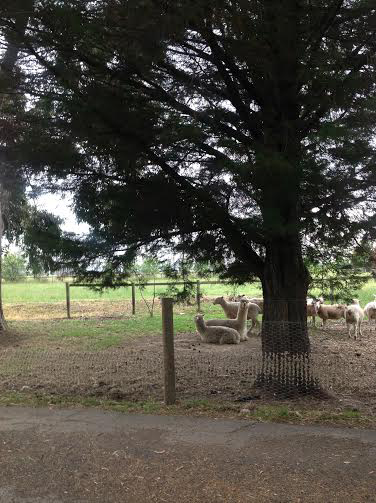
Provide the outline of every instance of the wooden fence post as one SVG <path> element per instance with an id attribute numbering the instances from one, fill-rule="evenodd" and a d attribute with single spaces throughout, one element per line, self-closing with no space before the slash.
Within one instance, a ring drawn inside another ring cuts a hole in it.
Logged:
<path id="1" fill-rule="evenodd" d="M 70 296 L 70 285 L 67 281 L 65 284 L 66 288 L 66 300 L 67 316 L 69 320 L 71 317 L 71 313 Z"/>
<path id="2" fill-rule="evenodd" d="M 198 281 L 197 279 L 196 296 L 197 308 L 197 312 L 200 312 L 201 308 L 200 304 L 201 302 L 200 282 L 199 279 Z"/>
<path id="3" fill-rule="evenodd" d="M 162 319 L 163 339 L 164 361 L 164 390 L 165 404 L 170 405 L 174 404 L 176 400 L 175 373 L 174 344 L 173 319 L 173 298 L 162 298 Z"/>
<path id="4" fill-rule="evenodd" d="M 136 313 L 136 302 L 135 289 L 135 285 L 133 282 L 131 286 L 132 292 L 132 315 L 135 315 Z"/>

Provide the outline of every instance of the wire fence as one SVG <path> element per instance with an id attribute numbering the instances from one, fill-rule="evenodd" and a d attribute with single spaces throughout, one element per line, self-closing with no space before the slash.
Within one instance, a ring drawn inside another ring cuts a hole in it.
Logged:
<path id="1" fill-rule="evenodd" d="M 146 288 L 169 287 L 173 286 L 178 287 L 185 287 L 189 286 L 194 292 L 193 297 L 198 311 L 200 311 L 202 299 L 202 287 L 210 285 L 226 285 L 233 288 L 235 292 L 239 287 L 227 281 L 222 281 L 216 280 L 212 281 L 192 280 L 191 281 L 165 282 L 161 281 L 140 283 L 133 282 L 129 283 L 123 282 L 114 284 L 114 287 L 125 287 L 131 289 L 131 298 L 132 314 L 135 315 L 137 303 L 136 298 L 136 288 L 141 292 Z M 334 303 L 336 296 L 336 291 L 342 282 L 334 278 L 316 278 L 311 281 L 310 288 L 321 288 L 321 290 L 327 289 L 329 293 L 329 301 Z M 86 288 L 89 286 L 84 283 L 74 283 L 66 282 L 66 305 L 67 317 L 71 318 L 71 297 L 70 292 L 72 288 Z M 373 279 L 370 274 L 361 276 L 355 275 L 348 278 L 354 280 L 362 278 Z M 256 279 L 250 284 L 257 286 L 261 291 L 261 282 Z"/>
<path id="2" fill-rule="evenodd" d="M 232 292 L 231 297 L 236 297 L 236 294 L 244 291 L 243 287 L 224 281 L 215 280 L 211 281 L 193 280 L 181 282 L 164 281 L 148 282 L 143 283 L 129 282 L 116 283 L 114 287 L 128 289 L 127 293 L 121 293 L 112 299 L 107 295 L 94 299 L 92 295 L 76 295 L 77 290 L 89 289 L 90 285 L 82 283 L 75 283 L 71 277 L 61 285 L 61 290 L 58 295 L 55 291 L 54 296 L 61 298 L 65 295 L 65 300 L 52 302 L 47 301 L 43 302 L 38 298 L 38 292 L 36 292 L 33 302 L 5 303 L 5 308 L 10 314 L 10 319 L 21 319 L 22 314 L 28 319 L 61 318 L 65 317 L 69 318 L 111 317 L 129 315 L 134 315 L 143 311 L 160 310 L 160 297 L 165 296 L 166 292 L 161 290 L 161 287 L 182 289 L 190 287 L 191 297 L 186 299 L 189 304 L 196 306 L 197 311 L 201 311 L 202 303 L 215 295 L 203 295 L 206 287 L 220 286 L 217 293 L 222 296 L 224 289 L 227 296 Z M 338 285 L 336 280 L 332 278 L 315 278 L 311 284 L 311 288 L 315 288 L 319 291 L 326 289 L 329 293 L 327 299 L 329 303 L 334 302 Z M 259 280 L 255 280 L 251 284 L 261 295 L 261 285 Z M 353 280 L 361 276 L 354 275 Z M 361 277 L 371 279 L 369 275 Z"/>
<path id="3" fill-rule="evenodd" d="M 324 390 L 335 395 L 374 404 L 376 411 L 376 331 L 370 327 L 364 327 L 361 341 L 350 340 L 343 331 L 343 325 L 339 325 L 324 333 L 312 332 L 310 336 L 311 350 L 310 355 L 274 351 L 269 353 L 262 350 L 262 340 L 256 335 L 239 344 L 208 344 L 201 342 L 196 334 L 178 334 L 175 338 L 176 393 L 178 399 L 192 398 L 199 399 L 212 398 L 223 401 L 244 401 L 265 392 L 270 396 L 289 398 L 304 390 L 308 393 Z M 138 400 L 151 399 L 162 400 L 164 395 L 163 346 L 161 337 L 154 336 L 144 339 L 142 347 L 123 347 L 98 351 L 74 351 L 62 349 L 37 350 L 32 348 L 10 347 L 0 349 L 0 390 L 5 391 L 29 391 L 57 394 L 98 396 L 115 399 Z"/>
<path id="4" fill-rule="evenodd" d="M 249 337 L 238 344 L 210 344 L 195 333 L 179 334 L 175 337 L 175 352 L 170 359 L 174 364 L 173 375 L 177 398 L 214 398 L 220 400 L 241 401 L 261 393 L 287 398 L 302 394 L 318 394 L 325 391 L 354 399 L 376 404 L 376 327 L 369 322 L 363 323 L 363 336 L 357 340 L 347 337 L 346 324 L 342 321 L 329 321 L 325 330 L 308 327 L 305 323 L 271 322 L 262 324 L 262 338 L 257 327 L 249 331 Z M 25 347 L 0 347 L 0 389 L 10 391 L 38 390 L 45 393 L 92 395 L 118 399 L 139 400 L 148 398 L 159 399 L 166 398 L 166 349 L 161 336 L 142 337 L 142 344 L 124 343 L 120 347 L 97 351 Z M 203 283 L 197 282 L 197 307 L 200 308 L 200 288 Z M 67 283 L 67 308 L 70 315 L 70 287 Z M 46 317 L 51 318 L 52 307 L 47 303 Z M 135 307 L 134 296 L 129 306 Z M 173 331 L 171 327 L 168 331 L 172 338 Z M 224 284 L 214 281 L 206 284 Z M 130 285 L 134 294 L 136 285 Z M 103 315 L 103 304 L 99 307 Z"/>

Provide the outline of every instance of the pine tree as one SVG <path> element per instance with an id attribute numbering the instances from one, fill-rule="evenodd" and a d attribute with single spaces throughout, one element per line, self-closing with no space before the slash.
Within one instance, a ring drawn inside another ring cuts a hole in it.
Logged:
<path id="1" fill-rule="evenodd" d="M 98 260 L 131 263 L 138 249 L 172 247 L 200 260 L 221 264 L 220 273 L 242 282 L 256 276 L 261 280 L 265 302 L 262 341 L 264 354 L 309 354 L 309 341 L 306 328 L 306 296 L 310 278 L 303 260 L 302 244 L 350 247 L 352 238 L 365 231 L 374 232 L 373 192 L 376 184 L 374 138 L 376 119 L 375 83 L 376 15 L 374 2 L 366 0 L 195 0 L 143 0 L 67 3 L 47 0 L 36 7 L 27 36 L 22 38 L 23 48 L 39 67 L 36 73 L 31 62 L 26 72 L 25 87 L 34 98 L 34 106 L 25 119 L 31 122 L 18 155 L 27 156 L 33 169 L 67 181 L 64 188 L 74 190 L 77 216 L 93 226 L 89 241 L 71 249 L 77 269 L 85 273 Z M 5 17 L 2 22 L 9 30 L 15 24 Z"/>

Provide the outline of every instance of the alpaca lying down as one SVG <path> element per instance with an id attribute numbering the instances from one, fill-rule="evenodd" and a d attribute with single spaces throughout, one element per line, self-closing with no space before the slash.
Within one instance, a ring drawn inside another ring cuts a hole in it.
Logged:
<path id="1" fill-rule="evenodd" d="M 202 341 L 207 343 L 218 344 L 240 344 L 240 335 L 235 329 L 227 327 L 221 326 L 206 326 L 202 313 L 195 316 L 195 322 L 197 330 Z"/>
<path id="2" fill-rule="evenodd" d="M 244 341 L 248 340 L 247 333 L 247 313 L 249 304 L 247 300 L 241 299 L 238 309 L 237 316 L 235 319 L 211 319 L 206 321 L 206 326 L 217 326 L 233 328 L 239 333 L 240 337 L 240 341 Z"/>

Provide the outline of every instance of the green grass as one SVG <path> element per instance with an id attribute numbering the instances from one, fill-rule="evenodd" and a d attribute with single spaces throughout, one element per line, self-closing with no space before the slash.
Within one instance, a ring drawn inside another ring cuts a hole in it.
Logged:
<path id="1" fill-rule="evenodd" d="M 44 336 L 51 342 L 60 341 L 74 345 L 75 349 L 84 349 L 99 350 L 118 346 L 128 338 L 146 335 L 155 335 L 160 336 L 162 323 L 160 310 L 151 317 L 144 313 L 127 318 L 115 319 L 76 319 L 11 321 L 9 325 L 10 329 L 18 333 L 27 334 L 31 337 L 37 337 L 42 336 L 42 345 Z M 195 332 L 194 317 L 197 307 L 182 307 L 176 306 L 174 313 L 174 329 L 176 333 Z M 204 306 L 208 316 L 224 318 L 225 316 L 220 306 L 209 303 Z"/>
<path id="2" fill-rule="evenodd" d="M 22 283 L 4 283 L 3 287 L 4 303 L 26 303 L 39 302 L 44 303 L 61 302 L 65 302 L 65 283 L 56 281 L 54 282 L 38 282 L 29 281 Z M 107 290 L 102 293 L 95 292 L 88 288 L 80 287 L 71 287 L 71 298 L 72 302 L 76 301 L 91 300 L 121 301 L 131 299 L 131 287 L 123 287 L 113 290 Z M 236 289 L 232 286 L 219 284 L 215 285 L 203 285 L 201 288 L 202 295 L 211 297 L 224 295 L 239 294 L 244 294 L 248 296 L 260 296 L 261 292 L 260 285 L 256 283 L 244 285 Z M 355 295 L 363 306 L 368 302 L 375 299 L 373 296 L 376 292 L 376 281 L 371 280 L 362 287 Z M 148 299 L 152 298 L 153 294 L 153 287 L 148 287 L 143 292 L 144 297 Z M 156 292 L 157 296 L 161 295 L 166 292 L 167 287 L 156 287 Z M 138 287 L 136 290 L 136 301 L 143 301 Z M 320 293 L 313 290 L 312 293 Z"/>
<path id="3" fill-rule="evenodd" d="M 120 400 L 119 401 L 87 396 L 76 396 L 54 395 L 9 391 L 0 394 L 0 406 L 61 407 L 92 407 L 127 413 L 162 414 L 207 416 L 241 418 L 254 421 L 267 422 L 279 422 L 299 424 L 326 424 L 355 427 L 376 427 L 376 417 L 368 416 L 359 411 L 345 409 L 341 411 L 333 410 L 323 410 L 313 407 L 302 407 L 294 405 L 264 404 L 256 406 L 245 413 L 241 405 L 225 402 L 220 403 L 213 400 L 181 400 L 176 405 L 166 406 L 161 402 L 150 400 L 135 402 Z"/>
<path id="4" fill-rule="evenodd" d="M 27 303 L 40 302 L 44 303 L 59 302 L 65 301 L 65 283 L 61 282 L 29 282 L 19 283 L 4 283 L 3 290 L 4 303 Z M 114 290 L 112 289 L 99 293 L 84 287 L 71 287 L 70 292 L 72 301 L 89 300 L 99 300 L 118 301 L 131 299 L 131 287 L 121 287 Z M 239 293 L 245 294 L 251 296 L 259 295 L 261 290 L 257 284 L 250 284 L 235 290 L 229 285 L 203 285 L 200 292 L 204 295 L 213 296 L 229 295 Z M 153 287 L 147 287 L 142 292 L 145 298 L 153 298 Z M 158 296 L 166 292 L 167 286 L 156 287 L 156 295 Z M 136 288 L 136 299 L 142 302 L 142 297 L 138 288 Z M 160 282 L 167 280 L 158 280 Z"/>

